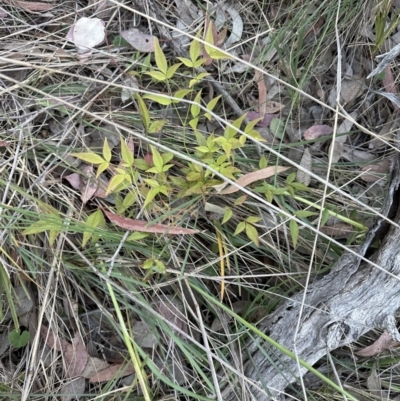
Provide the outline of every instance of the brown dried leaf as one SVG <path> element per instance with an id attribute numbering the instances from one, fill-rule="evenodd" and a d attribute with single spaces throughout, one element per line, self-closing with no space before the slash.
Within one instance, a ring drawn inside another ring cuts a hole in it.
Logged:
<path id="1" fill-rule="evenodd" d="M 109 366 L 109 367 L 97 373 L 96 373 L 90 378 L 89 382 L 92 383 L 98 383 L 111 380 L 112 379 L 118 374 L 119 377 L 124 377 L 129 375 L 135 372 L 133 367 L 132 365 L 128 365 L 124 367 L 122 364 L 117 364 L 115 365 Z"/>
<path id="2" fill-rule="evenodd" d="M 85 344 L 83 342 L 79 332 L 77 332 L 72 340 L 72 344 L 68 344 L 64 351 L 64 356 L 66 361 L 67 369 L 66 373 L 67 377 L 71 378 L 79 376 L 83 372 L 88 361 L 89 356 L 87 352 Z"/>
<path id="3" fill-rule="evenodd" d="M 268 178 L 276 174 L 286 171 L 290 167 L 272 166 L 257 171 L 246 174 L 240 177 L 236 182 L 240 186 L 244 187 L 254 182 L 259 180 Z M 220 192 L 221 195 L 231 194 L 240 190 L 240 189 L 232 185 Z"/>
<path id="4" fill-rule="evenodd" d="M 393 346 L 397 342 L 394 342 L 391 335 L 386 331 L 384 331 L 378 340 L 377 340 L 372 344 L 371 345 L 364 348 L 359 351 L 355 352 L 355 354 L 360 356 L 367 357 L 374 356 L 387 349 L 388 349 Z"/>
<path id="5" fill-rule="evenodd" d="M 87 203 L 87 201 L 91 199 L 96 192 L 98 187 L 98 182 L 94 175 L 93 170 L 93 165 L 83 165 L 81 168 L 82 172 L 87 176 L 80 177 L 80 185 L 79 189 L 81 193 L 81 197 L 83 204 Z"/>
<path id="6" fill-rule="evenodd" d="M 62 351 L 67 348 L 68 345 L 70 345 L 67 341 L 56 336 L 53 331 L 48 329 L 46 326 L 42 325 L 40 329 L 40 334 L 43 339 L 48 346 L 53 349 L 57 351 Z"/>
<path id="7" fill-rule="evenodd" d="M 321 136 L 324 136 L 329 135 L 333 133 L 333 128 L 327 125 L 314 125 L 309 128 L 305 131 L 303 135 L 304 139 L 308 140 L 312 140 L 317 138 Z"/>
<path id="8" fill-rule="evenodd" d="M 187 319 L 184 313 L 185 308 L 183 303 L 179 298 L 168 295 L 161 295 L 160 300 L 156 302 L 158 312 L 169 322 L 176 326 L 181 330 L 186 333 L 188 332 Z M 177 336 L 181 337 L 183 335 L 177 331 Z"/>
<path id="9" fill-rule="evenodd" d="M 386 159 L 375 164 L 371 165 L 367 165 L 361 168 L 361 171 L 367 171 L 371 173 L 372 174 L 364 174 L 362 175 L 362 179 L 367 182 L 374 182 L 380 180 L 382 177 L 382 175 L 388 173 L 390 170 L 391 164 L 391 160 Z"/>
<path id="10" fill-rule="evenodd" d="M 228 30 L 228 26 L 226 24 L 222 31 L 220 31 L 217 35 L 218 39 L 217 42 L 217 46 L 221 46 L 225 41 L 227 34 Z"/>
<path id="11" fill-rule="evenodd" d="M 111 212 L 103 210 L 106 215 L 111 222 L 122 228 L 133 231 L 147 232 L 152 233 L 157 233 L 173 235 L 188 234 L 195 234 L 199 232 L 199 230 L 186 228 L 169 226 L 164 224 L 154 224 L 147 227 L 151 223 L 141 220 L 136 220 L 120 216 Z"/>
<path id="12" fill-rule="evenodd" d="M 330 236 L 341 237 L 345 237 L 353 233 L 354 232 L 354 228 L 350 225 L 342 223 L 338 223 L 332 226 L 325 226 L 320 228 L 321 231 L 325 234 Z"/>
<path id="13" fill-rule="evenodd" d="M 397 91 L 393 74 L 391 70 L 391 67 L 389 63 L 384 70 L 385 74 L 384 78 L 382 80 L 382 84 L 385 90 L 386 91 L 395 94 L 397 94 Z"/>
<path id="14" fill-rule="evenodd" d="M 340 98 L 343 106 L 350 103 L 360 95 L 364 91 L 366 87 L 363 79 L 357 77 L 355 75 L 353 79 L 346 79 L 342 81 L 341 86 Z"/>
<path id="15" fill-rule="evenodd" d="M 256 70 L 255 73 L 255 79 L 257 83 L 258 87 L 258 108 L 259 115 L 262 120 L 267 112 L 266 110 L 267 96 L 267 90 L 263 74 L 260 71 Z M 269 110 L 268 113 L 272 113 Z"/>
<path id="16" fill-rule="evenodd" d="M 81 377 L 84 378 L 89 379 L 101 371 L 109 367 L 111 365 L 110 364 L 103 360 L 98 358 L 93 357 L 89 357 L 88 361 L 84 369 L 81 374 Z"/>
<path id="17" fill-rule="evenodd" d="M 157 337 L 153 333 L 149 325 L 145 322 L 141 321 L 138 321 L 133 324 L 132 328 L 136 344 L 143 348 L 151 348 L 149 349 L 155 348 L 158 344 Z"/>
<path id="18" fill-rule="evenodd" d="M 256 126 L 261 127 L 268 127 L 273 119 L 276 118 L 278 118 L 278 114 L 265 114 L 263 119 L 262 120 L 257 122 Z M 251 111 L 247 113 L 247 118 L 251 121 L 259 118 L 259 113 Z"/>
<path id="19" fill-rule="evenodd" d="M 271 114 L 276 113 L 283 109 L 285 106 L 281 103 L 274 101 L 266 101 L 265 106 L 265 111 L 267 114 Z"/>
<path id="20" fill-rule="evenodd" d="M 147 53 L 154 52 L 154 36 L 142 33 L 139 29 L 134 28 L 129 30 L 121 31 L 120 36 L 124 39 L 135 49 L 141 52 Z"/>
<path id="21" fill-rule="evenodd" d="M 6 141 L 0 140 L 0 147 L 8 147 L 9 145 L 10 144 Z M 0 16 L 1 18 L 1 14 Z"/>
<path id="22" fill-rule="evenodd" d="M 300 166 L 309 171 L 311 171 L 312 167 L 312 157 L 310 153 L 309 148 L 306 148 L 303 153 L 300 163 Z M 310 184 L 311 180 L 311 175 L 306 172 L 302 170 L 298 169 L 296 176 L 297 181 L 307 186 Z"/>
<path id="23" fill-rule="evenodd" d="M 70 184 L 74 189 L 80 189 L 81 182 L 80 177 L 81 176 L 77 173 L 73 173 L 64 177 Z"/>
<path id="24" fill-rule="evenodd" d="M 86 383 L 84 378 L 81 377 L 64 384 L 60 392 L 62 394 L 66 394 L 61 397 L 61 401 L 69 401 L 73 399 L 80 399 L 82 395 L 85 391 Z"/>
<path id="25" fill-rule="evenodd" d="M 44 3 L 40 2 L 30 2 L 15 0 L 16 1 L 10 0 L 4 0 L 4 2 L 10 4 L 14 5 L 14 4 L 27 11 L 47 11 L 55 7 L 54 5 Z"/>

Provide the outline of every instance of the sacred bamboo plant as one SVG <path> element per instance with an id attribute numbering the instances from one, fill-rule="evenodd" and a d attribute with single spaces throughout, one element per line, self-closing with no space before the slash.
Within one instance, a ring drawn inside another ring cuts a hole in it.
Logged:
<path id="1" fill-rule="evenodd" d="M 164 119 L 154 119 L 151 114 L 147 102 L 156 102 L 162 109 L 180 104 L 185 97 L 193 101 L 181 120 L 186 129 L 192 131 L 197 145 L 189 149 L 190 155 L 194 160 L 200 161 L 218 173 L 232 180 L 236 180 L 242 172 L 236 161 L 239 152 L 248 142 L 248 137 L 256 141 L 265 141 L 255 128 L 259 118 L 244 124 L 245 114 L 234 120 L 220 133 L 211 132 L 206 134 L 199 129 L 199 124 L 205 121 L 213 121 L 213 113 L 220 106 L 221 96 L 216 96 L 204 102 L 203 89 L 199 87 L 207 72 L 197 73 L 196 68 L 204 66 L 206 60 L 205 55 L 213 60 L 220 60 L 230 56 L 226 53 L 213 47 L 212 23 L 210 23 L 205 36 L 206 43 L 210 43 L 202 48 L 199 40 L 193 40 L 190 46 L 189 58 L 179 58 L 180 63 L 170 65 L 157 39 L 155 39 L 155 67 L 147 66 L 141 73 L 166 86 L 167 96 L 158 93 L 141 95 L 137 93 L 133 96 L 137 103 L 145 132 L 149 135 L 160 134 L 168 121 Z M 107 185 L 106 193 L 115 195 L 117 213 L 123 215 L 130 214 L 130 209 L 139 202 L 149 211 L 167 207 L 171 200 L 200 196 L 204 199 L 218 194 L 218 188 L 224 185 L 224 181 L 209 170 L 196 163 L 176 159 L 172 153 L 161 153 L 155 146 L 151 146 L 143 157 L 135 156 L 134 146 L 121 137 L 120 144 L 120 154 L 114 163 L 112 151 L 106 138 L 103 145 L 102 155 L 92 152 L 74 153 L 70 154 L 97 167 L 97 178 L 107 171 L 111 177 Z M 271 184 L 265 180 L 254 187 L 254 191 L 264 195 L 268 202 L 277 204 L 283 211 L 288 212 L 302 220 L 305 226 L 312 225 L 310 218 L 318 215 L 321 207 L 305 197 L 310 191 L 308 187 L 295 181 L 295 173 L 291 173 L 282 184 L 276 178 Z M 237 223 L 233 237 L 243 232 L 257 247 L 260 243 L 256 225 L 263 219 L 257 215 L 251 215 Z M 82 246 L 98 240 L 98 236 L 92 235 L 95 229 L 105 225 L 105 220 L 101 209 L 88 216 L 86 223 L 87 227 L 83 236 Z M 351 218 L 342 215 L 330 204 L 323 209 L 322 227 L 331 215 L 351 225 L 361 232 L 365 232 L 366 227 Z M 289 225 L 293 246 L 297 246 L 299 235 L 299 225 L 294 219 L 290 219 Z M 221 225 L 227 224 L 235 215 L 235 210 L 230 207 L 226 207 L 221 217 Z M 25 233 L 36 233 L 48 228 L 48 223 L 39 222 L 27 229 Z M 305 206 L 304 210 L 294 210 L 284 198 L 289 198 Z M 144 239 L 151 234 L 136 232 L 127 238 L 132 241 Z M 181 84 L 186 86 L 175 91 L 171 89 L 177 76 Z M 234 201 L 234 207 L 241 207 L 247 198 L 241 196 Z M 268 159 L 262 156 L 258 168 L 263 169 L 268 168 Z M 53 237 L 58 234 L 60 230 L 52 229 Z M 203 104 L 206 111 L 199 105 Z"/>

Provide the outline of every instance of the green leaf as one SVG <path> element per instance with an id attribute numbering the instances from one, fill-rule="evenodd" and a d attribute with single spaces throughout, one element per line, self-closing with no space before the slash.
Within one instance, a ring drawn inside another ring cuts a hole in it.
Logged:
<path id="1" fill-rule="evenodd" d="M 92 229 L 87 231 L 85 230 L 83 234 L 82 247 L 86 247 L 85 246 L 92 236 L 93 234 L 93 229 L 98 227 L 99 226 L 103 226 L 105 225 L 105 221 L 104 216 L 101 210 L 99 209 L 93 213 L 87 218 L 86 222 L 86 226 Z"/>
<path id="2" fill-rule="evenodd" d="M 186 95 L 192 92 L 194 90 L 188 89 L 183 89 L 175 92 L 174 97 L 179 99 L 183 99 Z M 173 100 L 174 103 L 179 103 L 179 100 Z"/>
<path id="3" fill-rule="evenodd" d="M 158 94 L 145 94 L 143 97 L 143 99 L 149 99 L 154 101 L 162 105 L 166 105 L 167 106 L 171 104 L 172 102 L 173 101 L 169 98 L 157 95 Z"/>
<path id="4" fill-rule="evenodd" d="M 189 121 L 189 123 L 190 127 L 194 130 L 196 131 L 197 130 L 197 126 L 199 121 L 199 118 L 195 118 Z"/>
<path id="5" fill-rule="evenodd" d="M 164 162 L 161 155 L 156 148 L 152 145 L 151 146 L 154 166 L 155 166 L 161 173 Z"/>
<path id="6" fill-rule="evenodd" d="M 106 194 L 108 194 L 112 192 L 118 188 L 126 179 L 126 176 L 122 174 L 120 174 L 112 177 L 107 188 Z"/>
<path id="7" fill-rule="evenodd" d="M 294 213 L 297 217 L 301 218 L 305 218 L 316 215 L 317 213 L 311 211 L 305 210 L 299 210 Z"/>
<path id="8" fill-rule="evenodd" d="M 254 226 L 250 224 L 246 224 L 246 234 L 249 239 L 258 247 L 259 247 L 259 236 L 257 230 Z"/>
<path id="9" fill-rule="evenodd" d="M 190 79 L 189 88 L 190 88 L 196 84 L 202 81 L 206 76 L 210 75 L 210 73 L 208 73 L 204 72 L 197 75 L 196 77 L 191 80 Z"/>
<path id="10" fill-rule="evenodd" d="M 221 224 L 225 224 L 226 223 L 232 218 L 233 214 L 233 212 L 231 208 L 227 207 L 224 214 Z"/>
<path id="11" fill-rule="evenodd" d="M 153 179 L 145 179 L 144 182 L 146 182 L 149 186 L 153 188 L 157 188 L 161 186 L 160 185 L 158 181 Z"/>
<path id="12" fill-rule="evenodd" d="M 135 159 L 134 164 L 134 165 L 137 169 L 145 171 L 150 168 L 150 165 L 143 159 Z"/>
<path id="13" fill-rule="evenodd" d="M 228 139 L 233 138 L 237 133 L 240 128 L 242 123 L 246 116 L 245 114 L 244 114 L 233 122 L 232 123 L 232 124 L 234 128 L 227 126 L 224 132 L 224 137 Z"/>
<path id="14" fill-rule="evenodd" d="M 244 231 L 246 227 L 246 223 L 244 222 L 240 222 L 237 226 L 235 231 L 233 235 L 234 236 L 238 235 L 239 234 L 243 231 Z"/>
<path id="15" fill-rule="evenodd" d="M 30 333 L 27 331 L 20 332 L 20 330 L 14 329 L 8 334 L 8 338 L 9 342 L 13 347 L 18 348 L 24 347 L 29 342 L 30 338 Z"/>
<path id="16" fill-rule="evenodd" d="M 247 133 L 247 135 L 256 140 L 262 142 L 266 141 L 265 140 L 260 134 L 259 132 L 255 130 L 251 130 L 251 131 Z"/>
<path id="17" fill-rule="evenodd" d="M 271 120 L 270 127 L 270 131 L 275 137 L 279 139 L 283 139 L 285 134 L 285 125 L 283 121 L 278 118 L 274 118 Z"/>
<path id="18" fill-rule="evenodd" d="M 250 121 L 246 126 L 244 130 L 244 131 L 246 134 L 252 131 L 257 123 L 261 120 L 261 118 L 257 118 L 257 119 Z"/>
<path id="19" fill-rule="evenodd" d="M 179 61 L 180 60 L 186 67 L 193 68 L 194 66 L 194 65 L 192 61 L 186 58 L 181 57 L 177 57 Z"/>
<path id="20" fill-rule="evenodd" d="M 128 42 L 123 38 L 119 35 L 118 35 L 114 37 L 113 42 L 113 46 L 116 47 L 123 47 L 130 46 Z"/>
<path id="21" fill-rule="evenodd" d="M 160 132 L 164 126 L 168 121 L 166 120 L 156 120 L 151 123 L 149 127 L 148 132 L 153 134 L 156 133 Z"/>
<path id="22" fill-rule="evenodd" d="M 221 145 L 225 152 L 228 157 L 230 157 L 232 149 L 232 145 L 228 142 L 224 142 L 226 143 L 222 143 Z"/>
<path id="23" fill-rule="evenodd" d="M 175 64 L 168 68 L 166 75 L 168 79 L 172 78 L 175 74 L 176 70 L 181 66 L 181 63 L 176 63 L 178 64 Z"/>
<path id="24" fill-rule="evenodd" d="M 234 201 L 234 205 L 239 206 L 243 204 L 246 200 L 248 196 L 249 195 L 243 195 L 239 197 Z"/>
<path id="25" fill-rule="evenodd" d="M 200 55 L 201 51 L 201 44 L 198 40 L 194 39 L 191 44 L 190 46 L 190 50 L 189 51 L 192 63 L 193 63 L 193 65 Z M 196 35 L 196 38 L 199 38 L 202 32 L 203 31 L 199 30 Z"/>
<path id="26" fill-rule="evenodd" d="M 155 197 L 155 196 L 159 194 L 159 188 L 151 188 L 148 193 L 145 200 L 144 207 L 145 207 L 151 202 L 152 202 Z"/>
<path id="27" fill-rule="evenodd" d="M 165 264 L 161 261 L 157 259 L 155 259 L 153 268 L 157 273 L 164 274 L 166 273 L 166 269 Z"/>
<path id="28" fill-rule="evenodd" d="M 125 141 L 124 138 L 121 137 L 121 156 L 122 160 L 126 166 L 132 166 L 134 162 L 134 157 L 131 151 Z"/>
<path id="29" fill-rule="evenodd" d="M 201 109 L 199 105 L 201 101 L 201 94 L 202 90 L 200 90 L 196 96 L 194 100 L 195 104 L 192 104 L 191 107 L 191 113 L 193 117 L 194 118 L 198 117 L 199 114 Z"/>
<path id="30" fill-rule="evenodd" d="M 47 231 L 59 231 L 61 230 L 63 225 L 63 221 L 58 217 L 56 218 L 49 218 L 41 220 L 38 221 L 32 224 L 24 230 L 22 232 L 23 235 L 28 235 L 35 234 Z"/>
<path id="31" fill-rule="evenodd" d="M 198 132 L 195 132 L 196 140 L 197 144 L 201 146 L 207 146 L 208 148 L 207 138 L 206 140 L 205 136 Z M 208 138 L 213 137 L 213 134 L 211 134 Z"/>
<path id="32" fill-rule="evenodd" d="M 258 216 L 248 216 L 250 217 L 246 218 L 246 222 L 252 224 L 254 224 L 260 221 L 262 218 Z"/>
<path id="33" fill-rule="evenodd" d="M 138 94 L 136 94 L 136 98 L 138 103 L 139 109 L 142 119 L 145 130 L 148 130 L 150 123 L 150 114 L 148 109 L 144 101 L 140 95 Z"/>
<path id="34" fill-rule="evenodd" d="M 128 192 L 123 201 L 122 204 L 125 208 L 125 209 L 130 207 L 131 206 L 136 202 L 137 198 L 137 197 L 136 193 L 132 192 Z"/>
<path id="35" fill-rule="evenodd" d="M 209 153 L 209 148 L 206 146 L 197 146 L 199 147 L 194 148 L 198 151 L 202 153 Z"/>
<path id="36" fill-rule="evenodd" d="M 259 161 L 259 168 L 262 169 L 266 168 L 268 165 L 268 161 L 265 156 L 262 156 Z"/>
<path id="37" fill-rule="evenodd" d="M 139 232 L 135 232 L 128 236 L 127 241 L 135 241 L 143 239 L 149 236 L 151 234 L 149 233 Z"/>
<path id="38" fill-rule="evenodd" d="M 163 72 L 159 71 L 151 71 L 146 73 L 146 75 L 148 75 L 155 79 L 159 81 L 164 81 L 168 78 L 167 77 Z"/>
<path id="39" fill-rule="evenodd" d="M 194 68 L 197 68 L 203 65 L 207 60 L 204 58 L 200 58 L 202 59 L 198 59 L 194 64 Z M 208 73 L 207 75 L 209 75 Z"/>
<path id="40" fill-rule="evenodd" d="M 167 164 L 163 166 L 162 171 L 162 172 L 166 172 L 167 171 L 172 167 L 175 165 L 172 164 Z"/>
<path id="41" fill-rule="evenodd" d="M 230 58 L 232 57 L 228 54 L 220 50 L 214 48 L 210 46 L 210 45 L 214 45 L 214 41 L 212 29 L 213 28 L 212 24 L 214 23 L 210 22 L 205 36 L 205 40 L 209 45 L 206 44 L 205 43 L 204 47 L 209 56 L 213 59 L 225 59 Z"/>
<path id="42" fill-rule="evenodd" d="M 285 181 L 287 184 L 291 184 L 295 179 L 296 177 L 296 173 L 294 172 L 290 174 L 289 175 L 286 179 Z"/>
<path id="43" fill-rule="evenodd" d="M 174 155 L 171 153 L 165 153 L 161 155 L 163 160 L 164 165 L 171 161 L 173 159 Z"/>
<path id="44" fill-rule="evenodd" d="M 165 77 L 167 74 L 167 70 L 168 68 L 167 61 L 159 43 L 158 38 L 154 37 L 154 52 L 156 64 L 158 68 L 164 75 Z"/>
<path id="45" fill-rule="evenodd" d="M 102 172 L 103 172 L 108 168 L 110 163 L 109 162 L 105 162 L 101 164 L 98 167 L 96 177 L 98 178 Z"/>
<path id="46" fill-rule="evenodd" d="M 208 103 L 206 108 L 211 112 L 215 107 L 217 103 L 221 97 L 221 95 L 214 98 Z M 204 115 L 210 122 L 212 118 L 212 115 L 209 113 L 205 113 Z"/>
<path id="47" fill-rule="evenodd" d="M 70 155 L 78 158 L 92 164 L 100 164 L 106 162 L 102 157 L 94 153 L 90 152 L 87 152 L 83 153 L 71 153 Z"/>
<path id="48" fill-rule="evenodd" d="M 103 155 L 104 159 L 108 162 L 110 162 L 111 158 L 111 150 L 108 144 L 107 138 L 105 138 L 103 146 Z"/>
<path id="49" fill-rule="evenodd" d="M 141 265 L 142 269 L 147 270 L 151 269 L 153 267 L 154 263 L 153 259 L 148 259 L 144 261 L 142 267 Z"/>
<path id="50" fill-rule="evenodd" d="M 294 219 L 291 219 L 289 225 L 290 233 L 291 235 L 294 248 L 296 248 L 298 240 L 299 231 L 299 227 L 297 223 Z"/>
<path id="51" fill-rule="evenodd" d="M 321 223 L 321 227 L 323 227 L 327 222 L 330 216 L 329 209 L 325 208 L 322 213 Z"/>

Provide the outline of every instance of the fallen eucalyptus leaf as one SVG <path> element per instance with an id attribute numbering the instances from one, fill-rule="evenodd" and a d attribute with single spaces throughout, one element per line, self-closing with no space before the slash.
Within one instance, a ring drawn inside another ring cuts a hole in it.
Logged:
<path id="1" fill-rule="evenodd" d="M 124 39 L 135 49 L 141 52 L 145 53 L 154 52 L 154 36 L 142 33 L 139 29 L 134 28 L 129 30 L 121 31 L 120 36 Z"/>

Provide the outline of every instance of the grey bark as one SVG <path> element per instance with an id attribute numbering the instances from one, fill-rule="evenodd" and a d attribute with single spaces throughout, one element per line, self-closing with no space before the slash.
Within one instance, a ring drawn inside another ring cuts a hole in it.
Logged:
<path id="1" fill-rule="evenodd" d="M 305 304 L 300 320 L 301 324 L 296 339 L 296 350 L 294 346 L 295 332 L 304 293 L 300 293 L 285 302 L 263 321 L 258 328 L 267 333 L 273 339 L 298 355 L 303 360 L 313 365 L 330 351 L 353 342 L 368 331 L 377 328 L 385 328 L 395 340 L 400 341 L 400 335 L 396 327 L 394 315 L 400 306 L 400 282 L 398 276 L 400 272 L 400 229 L 392 224 L 384 237 L 380 247 L 369 260 L 381 266 L 383 271 L 349 253 L 345 253 L 327 276 L 308 287 Z M 294 382 L 307 371 L 303 368 L 299 369 L 296 362 L 262 340 L 248 340 L 243 372 L 246 377 L 256 382 L 257 387 L 245 382 L 235 388 L 231 385 L 223 391 L 223 401 L 239 401 L 250 400 L 265 401 L 278 396 L 289 384 Z M 382 213 L 386 215 L 395 213 L 394 222 L 400 222 L 400 212 L 398 206 L 400 173 L 400 164 L 398 153 L 392 163 L 391 182 Z M 381 219 L 370 230 L 365 241 L 358 249 L 358 254 L 364 256 L 373 240 L 383 234 L 386 222 Z"/>

